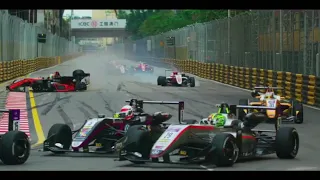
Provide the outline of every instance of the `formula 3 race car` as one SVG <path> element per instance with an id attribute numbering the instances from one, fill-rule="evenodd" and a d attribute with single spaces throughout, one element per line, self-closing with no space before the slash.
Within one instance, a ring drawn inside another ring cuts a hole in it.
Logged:
<path id="1" fill-rule="evenodd" d="M 255 87 L 252 93 L 251 92 L 252 97 L 253 97 L 259 100 L 257 101 L 251 101 L 251 102 L 247 99 L 243 99 L 239 101 L 239 104 L 244 105 L 259 106 L 276 107 L 280 107 L 280 111 L 278 116 L 274 110 L 267 110 L 264 112 L 272 122 L 273 121 L 278 117 L 281 117 L 284 122 L 293 122 L 299 124 L 303 123 L 304 118 L 303 117 L 303 104 L 293 99 L 289 100 L 275 94 L 274 90 L 281 89 L 283 88 L 275 87 Z M 256 90 L 265 90 L 264 94 Z"/>
<path id="2" fill-rule="evenodd" d="M 47 139 L 44 142 L 43 147 L 43 151 L 50 151 L 57 154 L 67 152 L 99 153 L 105 154 L 109 154 L 114 152 L 114 146 L 117 141 L 122 138 L 126 131 L 130 126 L 137 125 L 147 125 L 151 122 L 154 117 L 142 111 L 143 107 L 143 104 L 178 104 L 178 102 L 154 101 L 145 101 L 133 99 L 128 101 L 130 106 L 133 106 L 140 109 L 140 112 L 136 111 L 135 115 L 132 119 L 128 120 L 120 116 L 117 118 L 106 117 L 103 115 L 101 115 L 97 118 L 90 119 L 85 121 L 82 127 L 77 130 L 73 131 L 71 129 L 68 125 L 64 124 L 56 124 L 51 127 L 48 133 Z"/>
<path id="3" fill-rule="evenodd" d="M 129 71 L 127 72 L 133 74 L 138 73 L 152 73 L 154 72 L 154 68 L 151 66 L 145 63 L 141 62 L 138 65 L 129 67 L 127 71 Z"/>
<path id="4" fill-rule="evenodd" d="M 10 91 L 25 91 L 26 86 L 27 87 L 32 87 L 33 92 L 67 92 L 78 91 L 87 90 L 87 86 L 90 82 L 90 74 L 86 73 L 82 70 L 79 69 L 74 71 L 72 76 L 63 76 L 51 78 L 46 78 L 42 77 L 38 78 L 25 78 L 21 80 L 17 80 L 13 81 L 13 83 L 7 86 L 6 89 Z"/>
<path id="5" fill-rule="evenodd" d="M 190 77 L 182 73 L 182 74 L 176 71 L 169 70 L 165 70 L 165 76 L 159 76 L 157 80 L 157 85 L 166 86 L 186 86 L 195 87 L 195 79 L 194 77 Z M 171 72 L 170 76 L 167 76 L 167 72 Z"/>
<path id="6" fill-rule="evenodd" d="M 147 162 L 151 162 L 156 163 L 160 162 L 159 158 L 163 158 L 162 163 L 177 163 L 181 164 L 200 163 L 209 163 L 218 166 L 231 166 L 240 159 L 251 158 L 272 154 L 276 154 L 279 159 L 292 159 L 296 157 L 299 147 L 299 136 L 297 130 L 292 127 L 280 127 L 281 122 L 277 122 L 278 125 L 276 130 L 258 130 L 252 129 L 267 119 L 265 115 L 259 112 L 247 114 L 243 120 L 243 122 L 237 119 L 234 120 L 231 126 L 217 128 L 212 125 L 187 124 L 171 125 L 165 128 L 160 128 L 159 124 L 171 118 L 168 114 L 158 115 L 154 124 L 149 128 L 137 125 L 129 128 L 126 134 L 115 146 L 119 152 L 119 160 L 122 161 L 128 160 L 136 164 L 141 164 Z M 252 106 L 236 106 L 239 110 L 252 108 Z M 172 161 L 170 156 L 180 156 L 179 161 Z M 268 107 L 257 107 L 260 109 L 273 109 Z"/>

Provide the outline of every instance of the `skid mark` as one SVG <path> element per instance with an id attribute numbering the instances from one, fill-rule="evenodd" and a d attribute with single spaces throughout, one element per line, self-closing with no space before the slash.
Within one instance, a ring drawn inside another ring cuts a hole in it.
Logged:
<path id="1" fill-rule="evenodd" d="M 56 109 L 58 113 L 67 125 L 72 129 L 74 128 L 73 122 L 72 121 L 67 114 L 63 109 L 62 105 L 58 105 Z"/>
<path id="2" fill-rule="evenodd" d="M 52 109 L 56 104 L 59 100 L 60 98 L 60 93 L 55 93 L 56 95 L 55 99 L 49 104 L 47 106 L 41 113 L 41 115 L 48 115 L 46 114 L 52 110 Z"/>
<path id="3" fill-rule="evenodd" d="M 83 113 L 85 118 L 88 119 L 92 118 L 92 115 L 86 110 L 82 107 L 78 106 L 77 108 Z"/>
<path id="4" fill-rule="evenodd" d="M 91 111 L 96 115 L 97 115 L 100 113 L 97 111 L 96 110 L 86 103 L 82 101 L 77 101 L 79 102 L 85 107 L 87 108 Z"/>
<path id="5" fill-rule="evenodd" d="M 97 92 L 97 93 L 101 98 L 104 102 L 105 108 L 107 110 L 111 112 L 112 113 L 114 113 L 114 110 L 110 107 L 110 103 L 106 100 L 102 93 L 103 92 Z"/>

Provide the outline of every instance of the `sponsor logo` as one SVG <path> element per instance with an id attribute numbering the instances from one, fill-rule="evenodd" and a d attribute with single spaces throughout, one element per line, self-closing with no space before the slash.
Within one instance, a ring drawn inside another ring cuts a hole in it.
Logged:
<path id="1" fill-rule="evenodd" d="M 173 127 L 166 130 L 169 132 L 178 132 L 182 129 L 180 128 L 175 128 Z"/>
<path id="2" fill-rule="evenodd" d="M 155 146 L 154 150 L 155 149 L 162 149 L 164 147 L 162 146 Z"/>
<path id="3" fill-rule="evenodd" d="M 92 128 L 86 128 L 84 127 L 79 133 L 80 136 L 82 137 L 86 137 L 89 132 L 91 129 Z"/>
<path id="4" fill-rule="evenodd" d="M 152 155 L 156 155 L 161 153 L 162 151 L 157 149 L 153 149 L 151 152 Z"/>

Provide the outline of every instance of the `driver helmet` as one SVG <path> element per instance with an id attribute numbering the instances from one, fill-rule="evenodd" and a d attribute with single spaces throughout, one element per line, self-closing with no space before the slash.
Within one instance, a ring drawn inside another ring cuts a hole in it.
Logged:
<path id="1" fill-rule="evenodd" d="M 178 72 L 173 72 L 173 75 L 178 75 Z"/>
<path id="2" fill-rule="evenodd" d="M 55 77 L 60 77 L 60 74 L 57 70 L 54 74 Z"/>
<path id="3" fill-rule="evenodd" d="M 267 92 L 265 95 L 266 98 L 273 98 L 274 97 L 274 93 L 272 92 Z"/>
<path id="4" fill-rule="evenodd" d="M 226 121 L 225 115 L 224 117 L 222 114 L 216 114 L 214 117 L 215 122 L 216 120 L 215 127 L 223 127 Z"/>
<path id="5" fill-rule="evenodd" d="M 133 118 L 134 114 L 133 112 L 133 108 L 131 106 L 127 105 L 126 105 L 122 107 L 120 111 L 121 114 L 122 112 L 125 116 L 125 120 L 129 120 Z"/>
<path id="6" fill-rule="evenodd" d="M 54 74 L 50 74 L 49 77 L 49 79 L 53 79 L 54 78 Z"/>

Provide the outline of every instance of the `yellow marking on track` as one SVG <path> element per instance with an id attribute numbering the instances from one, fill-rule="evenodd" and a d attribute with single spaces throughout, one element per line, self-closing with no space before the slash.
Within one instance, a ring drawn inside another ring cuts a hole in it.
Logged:
<path id="1" fill-rule="evenodd" d="M 38 139 L 36 143 L 31 146 L 33 148 L 40 145 L 44 142 L 45 138 L 43 130 L 41 123 L 36 106 L 35 97 L 34 99 L 34 94 L 32 91 L 31 92 L 29 87 L 29 91 L 30 105 L 32 110 L 32 114 L 34 125 Z"/>

